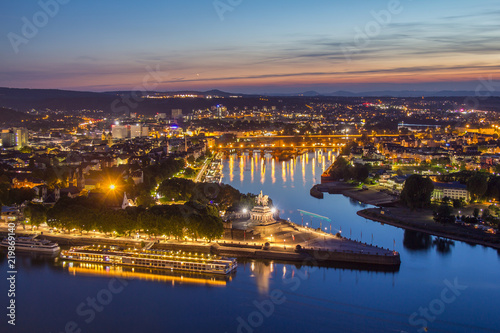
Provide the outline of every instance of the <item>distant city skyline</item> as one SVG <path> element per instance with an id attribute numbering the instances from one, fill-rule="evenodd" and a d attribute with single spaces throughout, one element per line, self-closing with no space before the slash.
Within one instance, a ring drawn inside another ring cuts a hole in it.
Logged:
<path id="1" fill-rule="evenodd" d="M 356 92 L 391 90 L 475 90 L 482 81 L 498 79 L 498 60 L 500 28 L 496 22 L 499 12 L 496 1 L 480 0 L 473 3 L 462 0 L 433 2 L 429 0 L 415 1 L 406 0 L 338 2 L 316 0 L 303 3 L 278 0 L 271 3 L 262 1 L 200 1 L 178 2 L 152 1 L 145 3 L 130 1 L 82 2 L 63 0 L 20 1 L 1 3 L 0 37 L 0 86 L 18 88 L 47 88 L 92 91 L 131 90 L 141 87 L 161 91 L 218 89 L 238 93 L 297 93 L 312 90 L 325 94 L 340 90 Z M 500 89 L 492 82 L 492 89 Z"/>

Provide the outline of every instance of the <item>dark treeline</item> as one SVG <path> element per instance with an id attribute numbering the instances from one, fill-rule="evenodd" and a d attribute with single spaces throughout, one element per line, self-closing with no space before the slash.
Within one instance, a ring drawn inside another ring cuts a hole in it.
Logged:
<path id="1" fill-rule="evenodd" d="M 86 197 L 82 196 L 71 199 L 67 197 L 62 198 L 51 208 L 36 204 L 29 204 L 25 210 L 26 216 L 33 226 L 38 226 L 46 221 L 49 226 L 65 230 L 77 230 L 83 233 L 97 231 L 107 234 L 113 234 L 130 236 L 138 231 L 157 236 L 161 235 L 172 236 L 178 239 L 186 237 L 197 239 L 204 238 L 211 240 L 222 237 L 223 231 L 223 222 L 219 215 L 219 211 L 234 210 L 253 207 L 255 195 L 249 194 L 242 194 L 231 186 L 205 183 L 195 183 L 191 180 L 176 178 L 171 178 L 162 182 L 157 192 L 170 200 L 187 202 L 183 204 L 161 205 L 154 205 L 148 208 L 143 206 L 135 207 L 129 207 L 123 210 L 109 208 L 100 200 L 95 197 Z"/>
<path id="2" fill-rule="evenodd" d="M 236 189 L 229 185 L 210 183 L 196 183 L 188 179 L 172 178 L 162 182 L 158 188 L 158 194 L 167 200 L 180 201 L 196 201 L 205 204 L 213 204 L 221 211 L 235 211 L 243 208 L 252 209 L 255 203 L 255 195 L 251 194 L 242 194 Z"/>
<path id="3" fill-rule="evenodd" d="M 352 179 L 361 182 L 365 181 L 368 177 L 370 172 L 370 166 L 361 164 L 350 165 L 348 161 L 342 157 L 338 157 L 335 161 L 331 168 L 327 171 L 329 176 L 336 180 L 350 180 Z"/>
<path id="4" fill-rule="evenodd" d="M 124 210 L 116 210 L 104 206 L 96 200 L 84 197 L 78 197 L 73 199 L 65 198 L 60 200 L 51 208 L 47 212 L 47 223 L 50 227 L 54 227 L 66 230 L 71 230 L 75 229 L 84 232 L 98 231 L 107 234 L 131 235 L 137 232 L 144 232 L 149 235 L 160 236 L 172 236 L 178 239 L 188 237 L 196 239 L 205 238 L 211 240 L 222 237 L 223 231 L 222 219 L 218 216 L 218 209 L 211 205 L 204 205 L 194 202 L 188 202 L 182 205 L 174 205 L 154 206 L 148 209 L 141 207 L 129 207 Z"/>

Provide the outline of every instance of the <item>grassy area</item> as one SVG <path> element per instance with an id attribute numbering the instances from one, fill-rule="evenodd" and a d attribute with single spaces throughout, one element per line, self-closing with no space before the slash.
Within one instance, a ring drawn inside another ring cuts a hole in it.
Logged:
<path id="1" fill-rule="evenodd" d="M 182 205 L 186 203 L 188 201 L 172 201 L 171 199 L 167 198 L 161 198 L 157 200 L 164 205 Z"/>

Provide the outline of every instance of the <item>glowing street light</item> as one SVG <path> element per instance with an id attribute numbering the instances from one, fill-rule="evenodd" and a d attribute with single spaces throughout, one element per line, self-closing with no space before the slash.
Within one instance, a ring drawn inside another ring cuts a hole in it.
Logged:
<path id="1" fill-rule="evenodd" d="M 115 190 L 116 188 L 117 187 L 113 184 L 112 183 L 109 187 L 110 190 Z"/>

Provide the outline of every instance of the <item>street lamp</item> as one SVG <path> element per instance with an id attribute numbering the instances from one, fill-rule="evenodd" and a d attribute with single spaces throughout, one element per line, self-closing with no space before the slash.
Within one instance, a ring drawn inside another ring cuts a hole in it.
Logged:
<path id="1" fill-rule="evenodd" d="M 115 184 L 111 184 L 109 187 L 110 190 L 115 190 L 116 188 Z"/>

